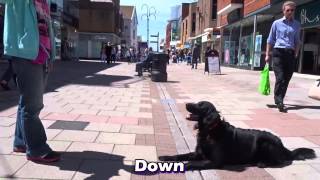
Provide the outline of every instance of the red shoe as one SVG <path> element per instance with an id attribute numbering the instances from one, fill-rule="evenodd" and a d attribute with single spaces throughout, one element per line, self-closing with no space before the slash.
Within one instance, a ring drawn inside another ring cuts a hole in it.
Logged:
<path id="1" fill-rule="evenodd" d="M 60 154 L 54 151 L 51 152 L 43 156 L 35 157 L 27 156 L 27 160 L 37 163 L 47 163 L 56 162 L 60 160 Z"/>
<path id="2" fill-rule="evenodd" d="M 26 153 L 26 147 L 21 146 L 17 146 L 13 148 L 13 152 L 18 153 Z"/>

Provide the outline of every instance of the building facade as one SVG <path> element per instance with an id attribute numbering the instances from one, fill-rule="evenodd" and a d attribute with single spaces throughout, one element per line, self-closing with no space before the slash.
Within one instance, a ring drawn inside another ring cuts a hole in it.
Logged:
<path id="1" fill-rule="evenodd" d="M 217 49 L 219 49 L 220 41 L 219 36 L 220 38 L 220 31 L 217 27 L 217 0 L 198 0 L 195 11 L 195 17 L 192 17 L 193 19 L 195 18 L 195 36 L 190 38 L 191 40 L 191 44 L 197 44 L 201 46 L 201 61 L 203 62 L 205 57 L 204 56 L 206 48 L 209 47 Z"/>
<path id="2" fill-rule="evenodd" d="M 120 0 L 101 1 L 79 0 L 79 26 L 78 33 L 79 37 L 78 50 L 78 56 L 81 58 L 86 58 L 93 59 L 100 58 L 100 54 L 101 48 L 103 43 L 110 42 L 115 45 L 119 45 L 121 41 L 120 37 L 121 33 L 120 2 Z"/>
<path id="3" fill-rule="evenodd" d="M 135 6 L 120 6 L 120 11 L 122 14 L 124 23 L 124 27 L 121 38 L 121 44 L 127 48 L 132 48 L 136 50 L 138 49 L 137 29 L 138 25 L 138 20 Z"/>
<path id="4" fill-rule="evenodd" d="M 64 0 L 63 3 L 62 25 L 61 28 L 61 54 L 62 60 L 75 60 L 79 59 L 78 51 L 79 41 L 79 33 L 78 35 L 79 27 L 79 1 L 75 0 Z"/>
<path id="5" fill-rule="evenodd" d="M 169 20 L 166 26 L 166 34 L 165 43 L 165 47 L 166 49 L 170 49 L 171 35 L 171 24 Z"/>

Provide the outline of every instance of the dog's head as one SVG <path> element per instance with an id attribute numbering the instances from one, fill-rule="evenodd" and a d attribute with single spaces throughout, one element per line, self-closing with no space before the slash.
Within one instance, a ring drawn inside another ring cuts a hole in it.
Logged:
<path id="1" fill-rule="evenodd" d="M 187 120 L 193 121 L 197 121 L 198 123 L 195 127 L 195 129 L 202 129 L 202 127 L 213 127 L 215 126 L 221 121 L 219 113 L 216 109 L 214 105 L 212 103 L 205 101 L 201 101 L 197 103 L 187 103 L 186 106 L 187 111 L 191 113 Z"/>

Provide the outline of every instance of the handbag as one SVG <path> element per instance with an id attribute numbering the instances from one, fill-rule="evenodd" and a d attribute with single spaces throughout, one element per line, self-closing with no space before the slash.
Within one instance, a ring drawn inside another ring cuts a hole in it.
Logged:
<path id="1" fill-rule="evenodd" d="M 309 97 L 313 99 L 320 100 L 320 79 L 318 79 L 310 89 L 308 94 L 308 98 Z"/>
<path id="2" fill-rule="evenodd" d="M 261 73 L 260 82 L 258 91 L 263 95 L 270 95 L 270 88 L 269 71 L 269 66 L 270 65 L 266 64 L 262 72 Z"/>

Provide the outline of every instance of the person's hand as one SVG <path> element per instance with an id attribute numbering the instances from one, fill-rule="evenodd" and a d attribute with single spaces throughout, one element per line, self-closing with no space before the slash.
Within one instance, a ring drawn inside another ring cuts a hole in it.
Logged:
<path id="1" fill-rule="evenodd" d="M 266 55 L 265 60 L 265 61 L 267 64 L 270 60 L 270 55 Z"/>

